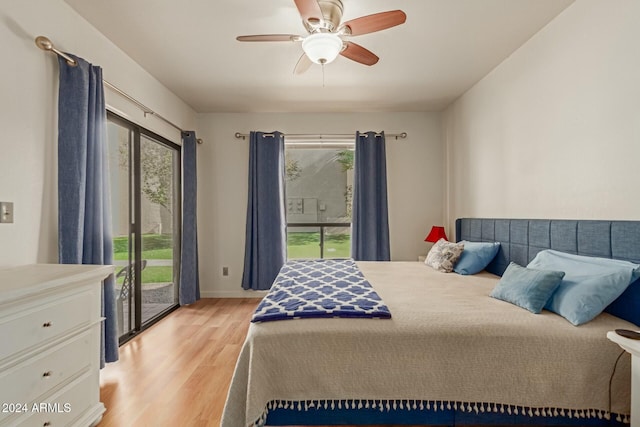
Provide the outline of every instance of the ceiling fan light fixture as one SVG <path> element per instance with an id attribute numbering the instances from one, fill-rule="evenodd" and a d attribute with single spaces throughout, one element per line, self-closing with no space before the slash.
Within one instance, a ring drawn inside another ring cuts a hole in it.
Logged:
<path id="1" fill-rule="evenodd" d="M 302 43 L 302 48 L 311 61 L 317 64 L 327 64 L 332 62 L 338 55 L 342 49 L 343 45 L 343 41 L 337 34 L 329 33 L 314 33 L 305 38 Z"/>

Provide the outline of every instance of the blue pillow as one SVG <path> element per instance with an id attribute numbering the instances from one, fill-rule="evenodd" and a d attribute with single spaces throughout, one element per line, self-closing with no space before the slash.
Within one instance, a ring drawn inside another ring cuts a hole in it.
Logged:
<path id="1" fill-rule="evenodd" d="M 637 280 L 627 287 L 627 288 L 617 299 L 607 306 L 604 311 L 618 317 L 629 321 L 639 327 L 640 327 L 640 311 L 634 301 L 640 301 L 640 280 Z"/>
<path id="2" fill-rule="evenodd" d="M 481 271 L 494 259 L 500 248 L 500 242 L 477 242 L 461 241 L 464 245 L 464 251 L 455 265 L 453 271 L 462 275 L 470 275 L 475 274 Z"/>
<path id="3" fill-rule="evenodd" d="M 545 308 L 562 316 L 574 325 L 578 326 L 591 320 L 601 313 L 604 309 L 621 295 L 625 290 L 640 274 L 640 266 L 630 262 L 620 260 L 574 255 L 552 250 L 545 250 L 538 253 L 534 259 L 527 266 L 531 268 L 549 269 L 565 271 L 565 275 L 560 285 L 547 304 Z"/>
<path id="4" fill-rule="evenodd" d="M 540 313 L 547 302 L 559 285 L 565 273 L 561 271 L 552 271 L 527 268 L 521 266 L 511 261 L 500 280 L 490 294 L 491 297 L 512 303 L 526 309 L 531 312 L 536 314 Z"/>

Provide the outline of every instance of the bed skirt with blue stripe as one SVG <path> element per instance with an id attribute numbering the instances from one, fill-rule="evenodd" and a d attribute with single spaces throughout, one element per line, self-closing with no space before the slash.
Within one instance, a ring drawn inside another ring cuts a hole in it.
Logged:
<path id="1" fill-rule="evenodd" d="M 273 401 L 268 404 L 262 419 L 257 421 L 256 425 L 278 426 L 295 425 L 360 425 L 383 424 L 444 426 L 467 425 L 532 425 L 555 426 L 628 426 L 630 422 L 629 417 L 597 410 L 568 410 L 556 408 L 533 408 L 485 403 L 470 403 L 435 401 L 403 400 L 318 400 L 301 402 L 287 401 Z"/>

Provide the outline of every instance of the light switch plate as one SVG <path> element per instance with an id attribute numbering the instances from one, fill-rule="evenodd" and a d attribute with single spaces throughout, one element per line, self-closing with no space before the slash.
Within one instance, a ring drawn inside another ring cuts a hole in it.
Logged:
<path id="1" fill-rule="evenodd" d="M 0 223 L 13 223 L 14 219 L 13 220 L 14 216 L 13 203 L 11 202 L 0 202 Z"/>

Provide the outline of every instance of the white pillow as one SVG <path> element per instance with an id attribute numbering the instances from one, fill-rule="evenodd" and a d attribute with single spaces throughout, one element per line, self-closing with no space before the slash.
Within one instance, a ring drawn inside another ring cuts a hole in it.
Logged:
<path id="1" fill-rule="evenodd" d="M 454 266 L 460 257 L 464 249 L 464 243 L 451 243 L 442 238 L 433 245 L 425 260 L 425 264 L 441 272 L 449 273 L 453 271 Z"/>

